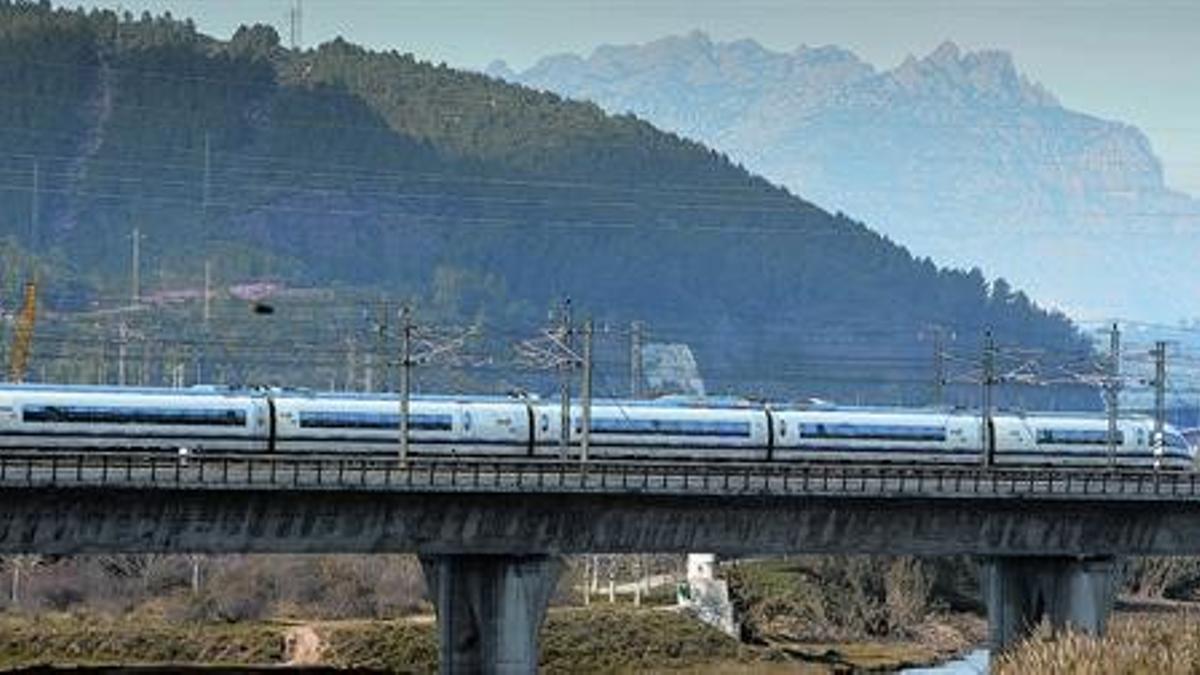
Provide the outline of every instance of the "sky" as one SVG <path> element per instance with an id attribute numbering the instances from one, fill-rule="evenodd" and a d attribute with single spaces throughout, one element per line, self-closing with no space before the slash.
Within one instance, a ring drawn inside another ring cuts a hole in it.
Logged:
<path id="1" fill-rule="evenodd" d="M 948 39 L 965 49 L 997 48 L 1011 52 L 1020 70 L 1044 85 L 1068 108 L 1135 125 L 1145 132 L 1163 163 L 1168 185 L 1200 197 L 1200 51 L 1200 0 L 427 0 L 302 0 L 302 44 L 310 47 L 338 36 L 375 49 L 393 49 L 457 67 L 482 71 L 493 59 L 504 59 L 513 69 L 524 69 L 543 56 L 565 52 L 587 55 L 598 45 L 639 43 L 698 29 L 721 41 L 750 38 L 774 50 L 833 44 L 849 49 L 878 68 L 893 68 L 908 55 L 923 56 Z M 239 24 L 264 23 L 275 25 L 286 43 L 289 35 L 287 15 L 294 0 L 124 0 L 116 2 L 68 2 L 59 4 L 104 7 L 193 18 L 201 32 L 227 39 Z"/>

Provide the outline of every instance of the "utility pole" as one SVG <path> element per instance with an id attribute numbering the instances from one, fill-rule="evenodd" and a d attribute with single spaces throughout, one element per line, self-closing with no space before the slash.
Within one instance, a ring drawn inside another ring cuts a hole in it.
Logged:
<path id="1" fill-rule="evenodd" d="M 211 263 L 208 259 L 204 261 L 204 269 L 203 309 L 202 320 L 202 338 L 197 349 L 194 353 L 195 364 L 195 383 L 200 384 L 204 382 L 204 370 L 206 363 L 207 344 L 210 336 L 212 283 L 211 272 Z"/>
<path id="2" fill-rule="evenodd" d="M 590 606 L 590 599 L 591 591 L 589 582 L 590 574 L 589 568 L 592 561 L 592 556 L 584 555 L 583 557 L 583 603 L 585 607 Z"/>
<path id="3" fill-rule="evenodd" d="M 5 328 L 8 320 L 3 311 L 0 311 L 0 379 L 8 370 L 7 355 L 7 340 Z"/>
<path id="4" fill-rule="evenodd" d="M 367 392 L 374 392 L 374 353 L 368 344 L 368 348 L 364 353 L 364 367 L 363 390 Z"/>
<path id="5" fill-rule="evenodd" d="M 144 334 L 138 336 L 139 340 L 141 359 L 138 375 L 138 382 L 139 386 L 145 386 L 149 384 L 149 375 L 150 365 L 149 351 L 150 345 Z"/>
<path id="6" fill-rule="evenodd" d="M 125 317 L 122 315 L 118 328 L 118 385 L 123 387 L 126 383 L 127 340 L 128 336 L 128 329 Z"/>
<path id="7" fill-rule="evenodd" d="M 633 564 L 634 570 L 634 606 L 640 606 L 642 598 L 642 589 L 644 572 L 641 553 L 634 556 Z"/>
<path id="8" fill-rule="evenodd" d="M 387 358 L 388 350 L 388 305 L 385 299 L 381 299 L 377 307 L 375 330 L 376 339 L 372 351 L 381 355 L 380 391 L 392 391 L 394 383 L 392 372 L 391 359 Z"/>
<path id="9" fill-rule="evenodd" d="M 95 384 L 100 385 L 104 385 L 108 384 L 107 373 L 107 346 L 102 340 L 99 346 L 96 367 Z"/>
<path id="10" fill-rule="evenodd" d="M 1108 435 L 1107 442 L 1110 466 L 1116 466 L 1118 430 L 1120 375 L 1120 334 L 1119 325 L 1114 321 L 1110 330 L 1110 344 L 1108 368 L 1108 376 L 1105 388 L 1106 392 L 1108 415 Z"/>
<path id="11" fill-rule="evenodd" d="M 295 0 L 293 5 L 288 12 L 290 27 L 290 47 L 294 50 L 301 48 L 302 44 L 302 0 Z"/>
<path id="12" fill-rule="evenodd" d="M 208 326 L 211 318 L 211 262 L 207 260 L 204 263 L 203 323 L 206 330 Z"/>
<path id="13" fill-rule="evenodd" d="M 33 165 L 31 199 L 31 212 L 29 246 L 29 253 L 32 254 L 38 247 L 38 235 L 40 215 L 40 162 L 35 159 Z"/>
<path id="14" fill-rule="evenodd" d="M 1154 405 L 1154 438 L 1156 443 L 1160 444 L 1164 443 L 1165 411 L 1166 358 L 1167 342 L 1158 340 L 1150 354 L 1154 357 L 1155 367 L 1154 386 L 1155 390 Z"/>
<path id="15" fill-rule="evenodd" d="M 211 171 L 211 155 L 210 132 L 205 131 L 204 138 L 204 167 L 202 191 L 202 214 L 206 219 L 207 211 L 210 201 Z"/>
<path id="16" fill-rule="evenodd" d="M 203 559 L 201 555 L 195 554 L 188 555 L 191 568 L 191 591 L 193 596 L 198 595 L 200 591 L 201 575 L 201 571 L 200 567 Z"/>
<path id="17" fill-rule="evenodd" d="M 634 399 L 640 398 L 642 393 L 641 383 L 643 366 L 642 353 L 643 325 L 641 321 L 632 321 L 630 327 L 630 396 Z"/>
<path id="18" fill-rule="evenodd" d="M 402 332 L 402 352 L 399 372 L 400 382 L 400 459 L 401 463 L 407 462 L 409 451 L 409 424 L 412 355 L 412 324 L 411 309 L 407 305 L 401 310 Z"/>
<path id="19" fill-rule="evenodd" d="M 583 355 L 581 393 L 581 425 L 582 429 L 581 442 L 581 461 L 586 463 L 589 458 L 592 396 L 593 342 L 593 322 L 590 317 L 585 323 L 583 330 Z"/>
<path id="20" fill-rule="evenodd" d="M 933 398 L 932 402 L 934 406 L 940 406 L 944 404 L 945 400 L 945 359 L 944 332 L 940 325 L 934 328 L 934 348 L 933 359 L 934 367 Z"/>
<path id="21" fill-rule="evenodd" d="M 560 316 L 560 341 L 568 353 L 560 365 L 560 400 L 561 404 L 560 425 L 560 459 L 566 460 L 569 452 L 571 424 L 570 403 L 571 399 L 570 384 L 570 372 L 575 364 L 575 360 L 572 347 L 572 323 L 570 299 L 565 299 L 562 304 Z"/>
<path id="22" fill-rule="evenodd" d="M 991 468 L 994 464 L 994 439 L 992 418 L 993 412 L 993 387 L 996 382 L 995 371 L 995 345 L 992 333 L 989 329 L 985 335 L 985 344 L 983 354 L 983 372 L 981 380 L 982 388 L 981 417 L 982 463 L 985 468 Z"/>
<path id="23" fill-rule="evenodd" d="M 140 229 L 135 226 L 132 232 L 131 275 L 131 300 L 133 305 L 140 304 L 140 244 L 141 238 Z"/>

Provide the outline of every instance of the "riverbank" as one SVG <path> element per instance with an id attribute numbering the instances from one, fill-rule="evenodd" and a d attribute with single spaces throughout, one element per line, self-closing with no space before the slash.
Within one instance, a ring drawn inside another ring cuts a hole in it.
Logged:
<path id="1" fill-rule="evenodd" d="M 385 621 L 360 620 L 315 622 L 293 621 L 231 623 L 173 623 L 156 616 L 109 617 L 41 613 L 35 616 L 0 616 L 0 668 L 13 671 L 37 666 L 84 669 L 117 665 L 142 671 L 186 664 L 215 668 L 329 667 L 370 672 L 436 672 L 437 663 L 436 636 L 431 616 Z M 552 610 L 542 632 L 542 671 L 549 673 L 602 672 L 704 673 L 826 673 L 856 671 L 887 671 L 939 661 L 953 655 L 949 650 L 967 636 L 937 642 L 889 641 L 846 643 L 807 643 L 780 639 L 760 645 L 745 645 L 683 614 L 666 609 L 593 606 Z M 958 630 L 945 625 L 935 630 Z"/>
<path id="2" fill-rule="evenodd" d="M 369 621 L 214 623 L 171 623 L 157 617 L 108 618 L 95 616 L 42 614 L 35 616 L 0 616 L 0 669 L 21 669 L 35 666 L 82 667 L 188 664 L 221 667 L 333 667 L 383 672 L 436 672 L 437 646 L 432 616 L 390 621 Z M 542 634 L 542 669 L 547 672 L 677 669 L 718 661 L 751 662 L 756 658 L 753 650 L 690 617 L 671 611 L 648 609 L 588 608 L 551 611 Z"/>
<path id="3" fill-rule="evenodd" d="M 991 671 L 997 675 L 1021 675 L 1032 672 L 1067 675 L 1097 675 L 1113 673 L 1153 673 L 1167 675 L 1190 675 L 1200 669 L 1200 604 L 1189 602 L 1158 601 L 1154 602 L 1126 603 L 1114 616 L 1104 637 L 1091 637 L 1075 633 L 1055 635 L 1042 631 L 1013 652 L 994 660 Z"/>

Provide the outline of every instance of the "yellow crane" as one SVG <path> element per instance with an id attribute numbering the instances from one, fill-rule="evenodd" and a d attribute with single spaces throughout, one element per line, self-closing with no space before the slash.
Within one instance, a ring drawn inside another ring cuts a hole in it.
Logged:
<path id="1" fill-rule="evenodd" d="M 23 382 L 32 350 L 34 329 L 36 318 L 37 290 L 36 276 L 25 284 L 23 306 L 17 319 L 10 353 L 9 370 L 9 379 L 13 382 Z"/>

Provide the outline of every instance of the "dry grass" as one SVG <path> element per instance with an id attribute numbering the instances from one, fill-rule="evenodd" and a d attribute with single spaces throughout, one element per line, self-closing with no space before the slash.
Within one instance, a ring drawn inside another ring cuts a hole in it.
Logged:
<path id="1" fill-rule="evenodd" d="M 6 616 L 0 618 L 0 669 L 41 664 L 174 664 L 187 663 L 210 664 L 267 664 L 281 662 L 284 648 L 282 631 L 277 625 L 193 624 L 176 625 L 144 618 L 116 619 L 67 615 L 43 615 L 34 619 Z"/>
<path id="2" fill-rule="evenodd" d="M 541 671 L 549 673 L 640 671 L 650 668 L 679 668 L 716 661 L 732 661 L 746 656 L 736 641 L 689 617 L 670 611 L 601 606 L 584 609 L 574 608 L 550 612 L 541 634 Z M 438 655 L 434 625 L 400 621 L 392 622 L 377 621 L 327 626 L 318 631 L 328 646 L 325 656 L 329 665 L 337 667 L 357 667 L 415 673 L 436 672 Z"/>
<path id="3" fill-rule="evenodd" d="M 1200 674 L 1200 614 L 1193 611 L 1117 616 L 1105 637 L 1097 638 L 1074 633 L 1054 635 L 1041 631 L 1017 650 L 993 662 L 993 672 L 999 675 L 1024 675 L 1028 673 L 1068 673 L 1073 675 L 1160 674 L 1173 675 Z"/>

